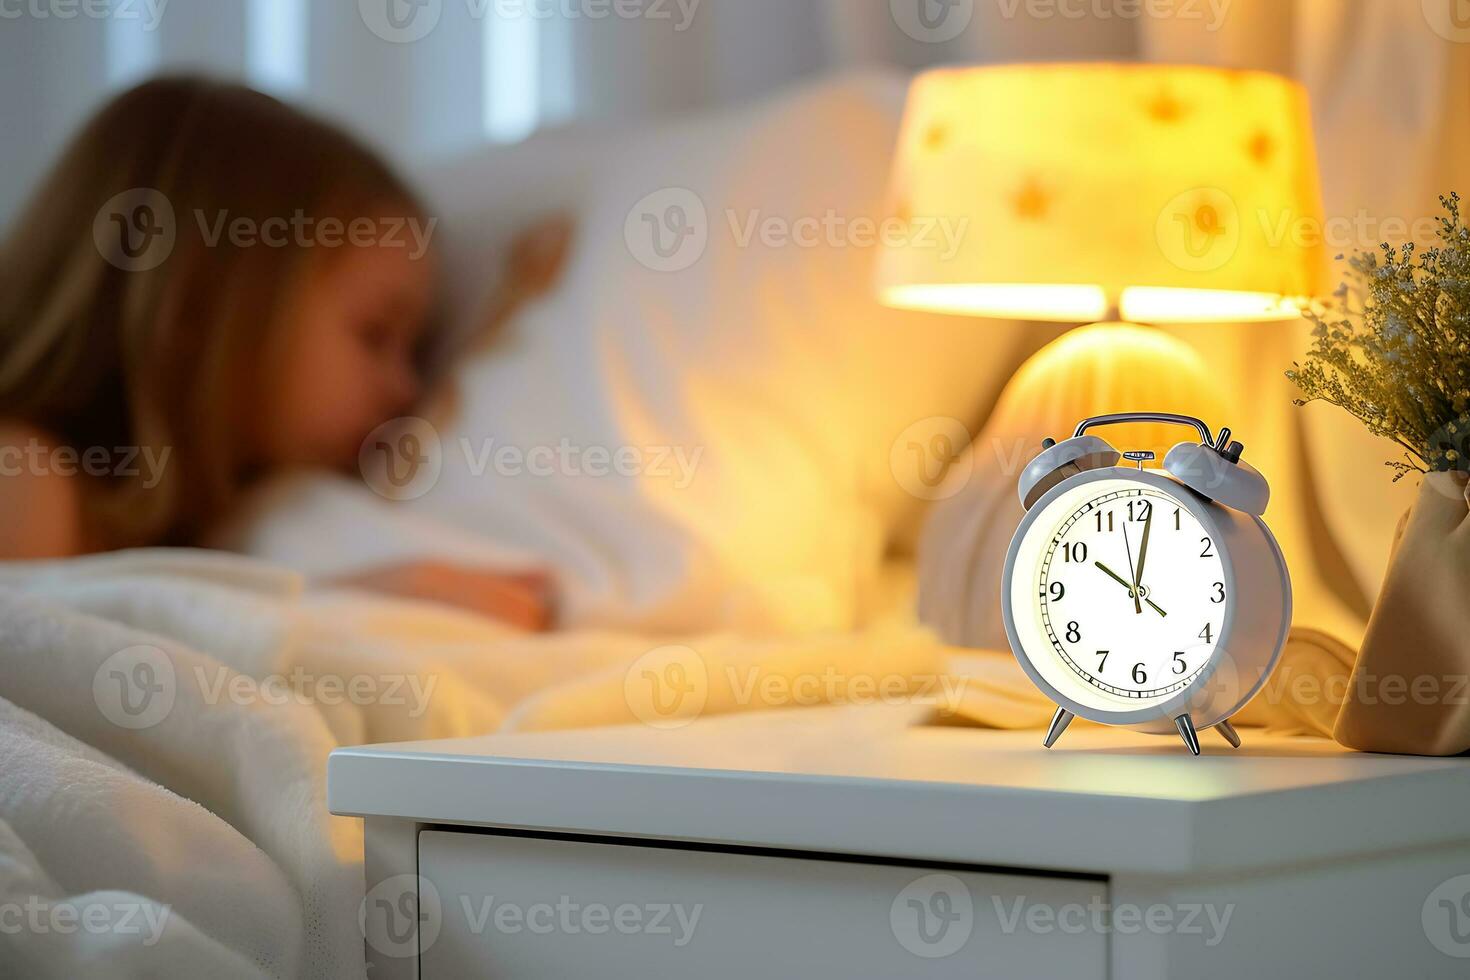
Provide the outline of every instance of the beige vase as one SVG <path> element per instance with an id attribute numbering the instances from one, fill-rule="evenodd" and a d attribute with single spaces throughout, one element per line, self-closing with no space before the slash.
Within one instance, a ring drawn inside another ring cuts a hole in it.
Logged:
<path id="1" fill-rule="evenodd" d="M 1387 577 L 1374 610 L 1333 735 L 1343 745 L 1366 751 L 1442 756 L 1470 752 L 1470 507 L 1465 474 L 1435 473 L 1426 477 L 1416 502 L 1400 524 Z"/>

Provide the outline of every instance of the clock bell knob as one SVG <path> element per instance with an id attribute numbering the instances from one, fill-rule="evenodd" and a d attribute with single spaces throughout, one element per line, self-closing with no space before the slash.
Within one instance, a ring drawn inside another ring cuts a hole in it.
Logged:
<path id="1" fill-rule="evenodd" d="M 1117 465 L 1122 455 L 1105 441 L 1096 436 L 1081 435 L 1058 442 L 1049 438 L 1044 441 L 1042 451 L 1023 470 L 1018 483 L 1019 496 L 1023 506 L 1027 510 L 1050 489 L 1069 477 L 1085 471 Z"/>
<path id="2" fill-rule="evenodd" d="M 1250 464 L 1240 459 L 1245 447 L 1239 442 L 1232 441 L 1220 448 L 1207 443 L 1187 442 L 1176 444 L 1166 455 L 1162 468 L 1182 484 L 1204 497 L 1232 509 L 1257 517 L 1265 514 L 1270 496 L 1269 485 L 1263 475 Z"/>

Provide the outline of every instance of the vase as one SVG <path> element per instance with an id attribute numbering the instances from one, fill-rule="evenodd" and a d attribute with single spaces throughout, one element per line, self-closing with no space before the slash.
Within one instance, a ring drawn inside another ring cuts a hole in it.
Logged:
<path id="1" fill-rule="evenodd" d="M 1339 743 L 1358 750 L 1436 756 L 1456 755 L 1470 750 L 1470 503 L 1467 499 L 1467 479 L 1464 473 L 1436 472 L 1426 476 L 1415 503 L 1401 521 L 1384 583 L 1370 620 L 1333 732 Z"/>

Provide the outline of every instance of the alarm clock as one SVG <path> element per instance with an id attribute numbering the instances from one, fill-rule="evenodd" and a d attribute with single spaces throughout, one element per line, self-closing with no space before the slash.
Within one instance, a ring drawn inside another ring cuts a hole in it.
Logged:
<path id="1" fill-rule="evenodd" d="M 1244 447 L 1222 428 L 1217 439 L 1199 418 L 1163 413 L 1123 413 L 1085 419 L 1065 441 L 1048 440 L 1020 476 L 1019 493 L 1026 512 L 1008 549 L 1002 580 L 1002 618 L 1012 650 L 1029 677 L 1058 707 L 1043 743 L 1050 749 L 1075 716 L 1155 734 L 1179 734 L 1192 754 L 1200 755 L 1198 732 L 1212 727 L 1237 749 L 1241 742 L 1230 720 L 1266 682 L 1285 645 L 1291 617 L 1291 582 L 1282 551 L 1262 518 L 1271 492 L 1263 475 L 1241 458 Z M 1153 452 L 1120 452 L 1089 429 L 1131 422 L 1169 423 L 1193 428 L 1200 439 L 1176 444 L 1155 469 Z"/>

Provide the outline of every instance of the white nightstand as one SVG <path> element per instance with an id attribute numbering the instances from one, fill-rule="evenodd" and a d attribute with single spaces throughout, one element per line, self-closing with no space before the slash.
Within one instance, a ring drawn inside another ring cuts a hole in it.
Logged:
<path id="1" fill-rule="evenodd" d="M 1269 740 L 1249 731 L 1239 752 L 1211 739 L 1198 760 L 1170 740 L 1090 727 L 1076 728 L 1056 750 L 1041 749 L 1040 734 L 917 726 L 923 711 L 889 707 L 801 710 L 707 719 L 675 731 L 636 727 L 379 746 L 335 751 L 328 770 L 331 811 L 366 817 L 369 957 L 373 978 L 768 978 L 955 977 L 1054 980 L 1204 978 L 1466 977 L 1470 968 L 1470 761 L 1355 755 L 1319 740 Z"/>

